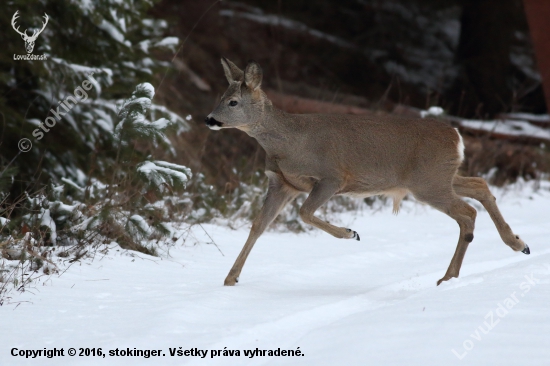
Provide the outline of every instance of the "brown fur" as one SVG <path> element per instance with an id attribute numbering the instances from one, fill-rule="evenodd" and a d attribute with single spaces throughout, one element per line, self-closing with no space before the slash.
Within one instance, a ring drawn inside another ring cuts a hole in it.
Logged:
<path id="1" fill-rule="evenodd" d="M 261 89 L 262 72 L 260 66 L 253 62 L 248 64 L 244 72 L 228 60 L 222 58 L 222 64 L 230 85 L 219 105 L 207 118 L 207 124 L 212 128 L 239 128 L 257 140 L 267 153 L 266 174 L 269 179 L 269 188 L 263 208 L 255 220 L 245 245 L 225 281 L 225 285 L 234 285 L 237 281 L 245 261 L 255 242 L 284 206 L 301 192 L 310 193 L 300 210 L 300 216 L 305 222 L 317 227 L 338 238 L 360 238 L 355 231 L 327 223 L 314 216 L 314 212 L 334 195 L 368 196 L 385 195 L 394 198 L 393 212 L 398 213 L 400 201 L 408 193 L 455 219 L 461 229 L 457 248 L 445 276 L 436 283 L 458 276 L 467 247 L 473 236 L 476 210 L 458 197 L 465 196 L 479 200 L 488 211 L 505 243 L 518 252 L 527 247 L 511 230 L 502 217 L 483 179 L 457 176 L 457 170 L 462 161 L 462 141 L 457 131 L 448 125 L 435 119 L 427 119 L 372 116 L 317 114 L 288 114 L 273 107 Z"/>

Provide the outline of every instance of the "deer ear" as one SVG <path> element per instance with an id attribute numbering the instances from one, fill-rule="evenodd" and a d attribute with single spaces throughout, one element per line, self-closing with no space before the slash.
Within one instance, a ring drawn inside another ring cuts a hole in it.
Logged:
<path id="1" fill-rule="evenodd" d="M 262 80 L 263 74 L 262 70 L 258 63 L 252 61 L 248 63 L 245 69 L 244 76 L 244 80 L 246 84 L 250 89 L 255 90 L 259 88 L 261 84 Z"/>
<path id="2" fill-rule="evenodd" d="M 230 84 L 234 82 L 243 81 L 243 71 L 240 69 L 233 63 L 229 60 L 225 58 L 221 58 L 221 62 L 224 69 L 224 72 L 227 79 Z"/>

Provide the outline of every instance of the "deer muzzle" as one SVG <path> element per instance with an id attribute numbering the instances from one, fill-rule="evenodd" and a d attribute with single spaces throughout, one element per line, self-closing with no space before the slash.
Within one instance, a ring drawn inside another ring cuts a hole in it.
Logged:
<path id="1" fill-rule="evenodd" d="M 222 128 L 223 124 L 223 123 L 216 120 L 215 118 L 207 116 L 205 119 L 205 123 L 210 129 L 214 130 L 218 130 Z"/>

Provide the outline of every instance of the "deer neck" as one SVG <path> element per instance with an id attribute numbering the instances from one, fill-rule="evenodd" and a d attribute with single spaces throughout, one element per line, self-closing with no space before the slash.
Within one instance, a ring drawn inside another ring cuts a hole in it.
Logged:
<path id="1" fill-rule="evenodd" d="M 251 126 L 251 128 L 245 131 L 248 135 L 256 139 L 269 156 L 281 154 L 283 152 L 287 152 L 291 144 L 290 137 L 292 136 L 291 129 L 291 124 L 287 114 L 271 105 L 266 105 L 261 116 L 256 123 Z"/>

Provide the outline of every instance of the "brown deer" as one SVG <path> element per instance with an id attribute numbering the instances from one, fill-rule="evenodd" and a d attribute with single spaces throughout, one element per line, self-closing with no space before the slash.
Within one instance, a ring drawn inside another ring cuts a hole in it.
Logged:
<path id="1" fill-rule="evenodd" d="M 503 241 L 514 250 L 529 254 L 529 247 L 513 232 L 502 216 L 486 183 L 482 178 L 458 176 L 457 171 L 464 158 L 462 137 L 456 129 L 436 119 L 326 114 L 288 114 L 275 108 L 261 89 L 262 71 L 258 63 L 250 62 L 243 71 L 230 61 L 222 57 L 222 64 L 229 86 L 215 110 L 207 116 L 205 123 L 210 129 L 237 128 L 255 138 L 267 154 L 265 172 L 270 183 L 263 207 L 253 223 L 248 239 L 225 280 L 224 285 L 231 286 L 237 282 L 243 266 L 255 242 L 284 206 L 302 192 L 310 193 L 299 211 L 302 220 L 338 238 L 359 240 L 358 232 L 347 228 L 334 226 L 314 216 L 315 211 L 335 195 L 362 197 L 385 195 L 393 198 L 395 212 L 406 194 L 411 194 L 418 200 L 431 206 L 456 220 L 461 230 L 457 247 L 447 271 L 437 284 L 458 276 L 466 250 L 473 238 L 476 210 L 459 197 L 469 197 L 480 201 L 494 222 Z"/>

